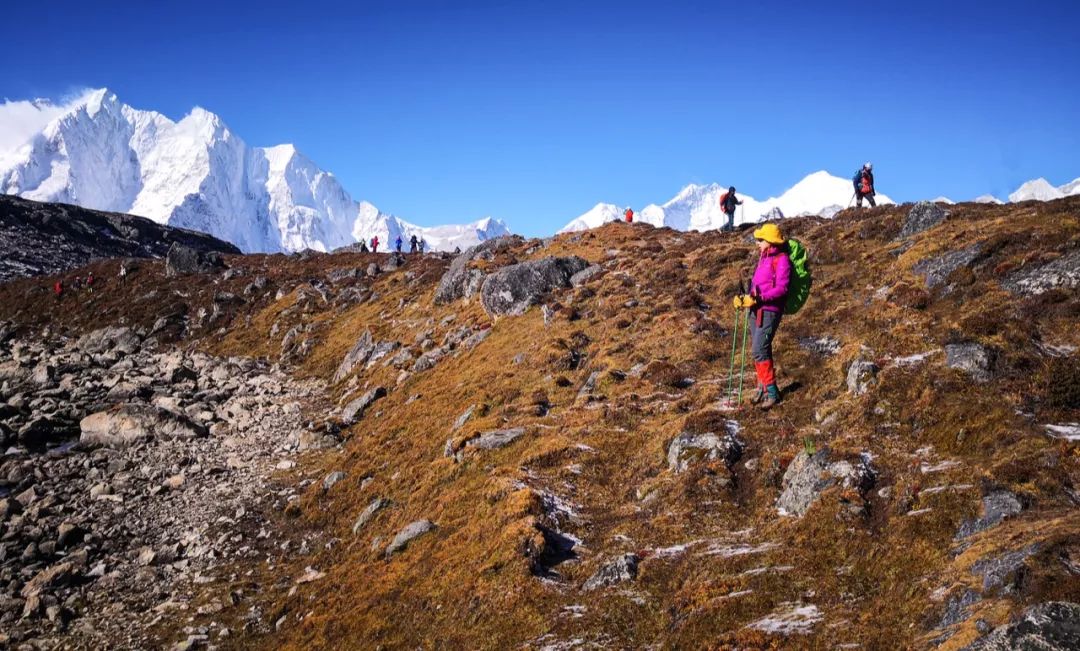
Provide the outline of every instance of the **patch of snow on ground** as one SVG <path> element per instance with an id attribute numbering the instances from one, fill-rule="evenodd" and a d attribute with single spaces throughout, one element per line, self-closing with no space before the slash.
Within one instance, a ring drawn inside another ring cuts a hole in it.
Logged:
<path id="1" fill-rule="evenodd" d="M 751 545 L 711 546 L 700 554 L 702 556 L 718 556 L 722 558 L 727 558 L 739 556 L 767 552 L 780 546 L 776 543 L 770 542 L 766 542 L 755 546 Z"/>
<path id="2" fill-rule="evenodd" d="M 813 604 L 806 605 L 796 603 L 784 604 L 788 609 L 784 611 L 777 611 L 748 625 L 749 628 L 768 633 L 785 635 L 802 634 L 808 634 L 816 623 L 824 619 L 819 609 Z"/>
<path id="3" fill-rule="evenodd" d="M 908 356 L 896 358 L 892 359 L 894 366 L 904 367 L 915 366 L 921 363 L 931 356 L 941 352 L 941 348 L 928 351 Z"/>
<path id="4" fill-rule="evenodd" d="M 1053 438 L 1071 441 L 1080 441 L 1080 423 L 1064 423 L 1060 424 L 1049 424 L 1044 426 L 1049 435 Z"/>

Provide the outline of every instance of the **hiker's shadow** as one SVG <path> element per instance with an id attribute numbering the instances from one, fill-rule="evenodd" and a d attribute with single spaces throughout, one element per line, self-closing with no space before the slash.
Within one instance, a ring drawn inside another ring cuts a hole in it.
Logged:
<path id="1" fill-rule="evenodd" d="M 791 395 L 797 392 L 803 388 L 803 384 L 797 380 L 787 385 L 783 390 L 784 395 Z"/>

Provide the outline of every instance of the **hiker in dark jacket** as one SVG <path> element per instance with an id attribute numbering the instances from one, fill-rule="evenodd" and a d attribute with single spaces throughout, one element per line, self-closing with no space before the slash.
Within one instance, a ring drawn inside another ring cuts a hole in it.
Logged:
<path id="1" fill-rule="evenodd" d="M 864 196 L 868 200 L 870 207 L 876 207 L 875 195 L 874 178 L 872 171 L 872 164 L 868 161 L 856 174 L 853 179 L 853 183 L 856 197 L 856 207 L 861 209 Z"/>
<path id="2" fill-rule="evenodd" d="M 720 205 L 727 218 L 726 223 L 722 230 L 725 231 L 734 231 L 734 223 L 736 206 L 740 205 L 744 202 L 738 200 L 736 196 L 736 190 L 734 186 L 731 186 L 726 193 L 723 194 L 720 199 Z"/>
<path id="3" fill-rule="evenodd" d="M 410 240 L 410 253 L 418 253 L 418 240 L 417 235 L 413 234 Z"/>

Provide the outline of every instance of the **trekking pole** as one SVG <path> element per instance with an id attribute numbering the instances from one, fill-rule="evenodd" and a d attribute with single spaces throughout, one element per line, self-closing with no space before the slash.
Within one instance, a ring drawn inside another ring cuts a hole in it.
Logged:
<path id="1" fill-rule="evenodd" d="M 742 344 L 740 358 L 741 358 L 740 365 L 738 400 L 740 406 L 742 403 L 742 391 L 745 374 L 745 355 L 746 339 L 750 315 L 749 309 L 744 308 L 745 314 L 743 325 L 743 331 Z"/>
<path id="2" fill-rule="evenodd" d="M 857 192 L 858 191 L 854 192 L 847 206 L 849 208 L 850 208 L 856 197 L 857 193 Z"/>
<path id="3" fill-rule="evenodd" d="M 727 386 L 725 392 L 726 399 L 730 404 L 730 400 L 734 386 L 734 365 L 736 348 L 738 337 L 738 329 L 740 312 L 738 308 L 735 309 L 735 323 L 731 333 L 732 343 L 732 348 Z"/>

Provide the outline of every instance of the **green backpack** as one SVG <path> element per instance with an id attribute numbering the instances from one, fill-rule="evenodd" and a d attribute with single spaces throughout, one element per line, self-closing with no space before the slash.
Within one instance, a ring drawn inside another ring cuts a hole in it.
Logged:
<path id="1" fill-rule="evenodd" d="M 811 291 L 812 279 L 806 247 L 800 241 L 793 239 L 787 240 L 788 248 L 788 255 L 791 263 L 792 269 L 784 310 L 784 314 L 796 314 L 806 302 Z"/>

